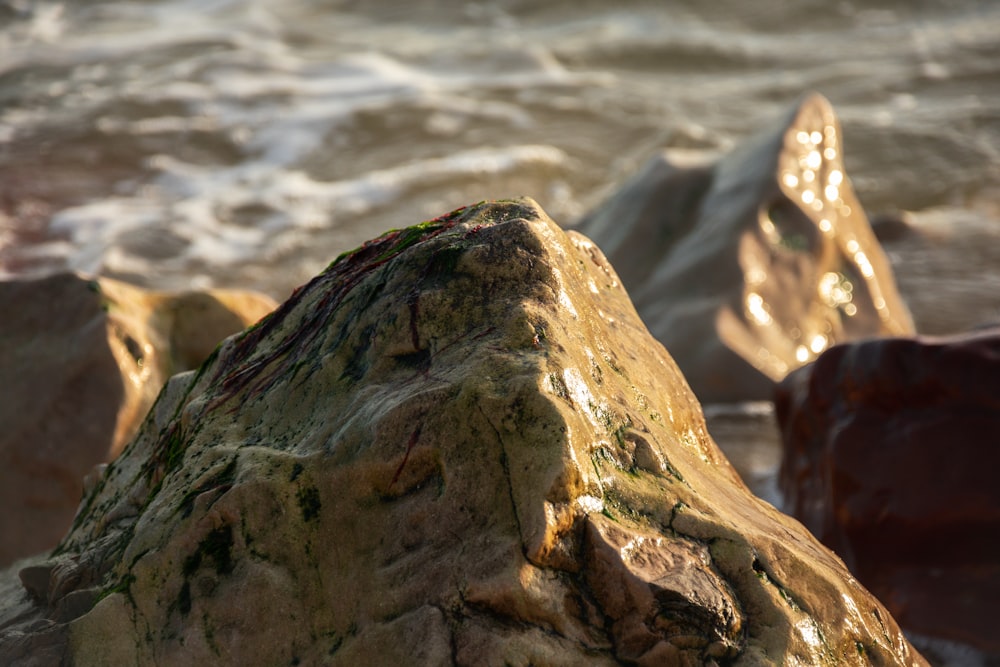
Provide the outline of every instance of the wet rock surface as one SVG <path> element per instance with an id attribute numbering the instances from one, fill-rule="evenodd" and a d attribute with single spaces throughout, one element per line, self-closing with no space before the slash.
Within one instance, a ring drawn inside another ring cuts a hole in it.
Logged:
<path id="1" fill-rule="evenodd" d="M 172 293 L 153 292 L 105 278 L 91 280 L 75 274 L 62 274 L 35 280 L 0 282 L 0 311 L 3 315 L 0 345 L 0 469 L 0 566 L 54 546 L 68 529 L 83 492 L 84 479 L 93 466 L 114 458 L 131 438 L 170 374 L 199 366 L 224 337 L 241 330 L 277 306 L 268 296 L 248 292 L 217 290 L 206 292 Z"/>
<path id="2" fill-rule="evenodd" d="M 791 374 L 777 389 L 776 412 L 785 446 L 779 482 L 789 510 L 843 558 L 862 583 L 875 593 L 908 631 L 969 644 L 1000 658 L 995 601 L 1000 594 L 1000 492 L 995 476 L 1000 460 L 1000 328 L 943 338 L 891 339 L 846 344 L 827 351 L 814 363 Z"/>
<path id="3" fill-rule="evenodd" d="M 840 126 L 827 100 L 812 94 L 770 129 L 758 134 L 714 164 L 691 166 L 679 164 L 667 152 L 653 159 L 604 204 L 583 218 L 576 227 L 596 242 L 618 269 L 637 309 L 652 334 L 667 347 L 702 402 L 770 400 L 775 382 L 837 342 L 876 336 L 913 334 L 912 320 L 897 291 L 891 268 L 845 174 Z"/>
<path id="4" fill-rule="evenodd" d="M 229 339 L 199 371 L 172 377 L 137 436 L 86 500 L 72 530 L 53 555 L 20 568 L 20 584 L 0 577 L 7 603 L 0 611 L 0 661 L 39 664 L 32 651 L 71 657 L 75 664 L 359 664 L 557 664 L 923 665 L 887 612 L 801 525 L 750 494 L 707 434 L 700 407 L 669 355 L 644 329 L 613 269 L 590 240 L 561 230 L 530 200 L 481 204 L 375 240 L 339 259 L 256 327 Z"/>

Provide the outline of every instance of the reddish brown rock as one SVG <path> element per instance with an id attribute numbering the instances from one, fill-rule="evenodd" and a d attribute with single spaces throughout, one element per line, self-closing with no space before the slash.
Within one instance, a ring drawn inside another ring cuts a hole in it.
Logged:
<path id="1" fill-rule="evenodd" d="M 1000 328 L 984 332 L 949 338 L 892 339 L 854 343 L 831 348 L 814 363 L 791 374 L 777 389 L 776 411 L 785 446 L 779 481 L 789 508 L 817 536 L 839 554 L 863 584 L 872 589 L 905 628 L 924 634 L 968 643 L 994 654 L 1000 654 L 996 600 L 1000 598 L 1000 446 Z"/>
<path id="2" fill-rule="evenodd" d="M 82 494 L 84 476 L 97 464 L 113 459 L 131 438 L 169 375 L 200 365 L 222 338 L 246 327 L 276 306 L 268 296 L 248 292 L 225 290 L 179 293 L 154 292 L 104 278 L 91 280 L 69 273 L 38 279 L 0 283 L 0 425 L 0 566 L 54 546 L 68 529 Z"/>

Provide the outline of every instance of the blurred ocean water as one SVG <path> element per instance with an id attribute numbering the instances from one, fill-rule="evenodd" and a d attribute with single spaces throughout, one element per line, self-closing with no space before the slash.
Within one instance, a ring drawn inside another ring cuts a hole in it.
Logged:
<path id="1" fill-rule="evenodd" d="M 719 153 L 768 122 L 807 91 L 818 90 L 831 99 L 845 127 L 847 169 L 868 212 L 912 210 L 943 247 L 956 244 L 955 266 L 925 249 L 899 249 L 900 282 L 933 303 L 914 307 L 923 331 L 947 331 L 1000 315 L 997 302 L 960 304 L 968 312 L 937 314 L 927 281 L 961 292 L 963 275 L 948 275 L 949 267 L 1000 287 L 988 244 L 960 241 L 965 229 L 992 237 L 1000 218 L 1000 6 L 993 2 L 691 2 L 385 2 L 238 0 L 177 0 L 56 2 L 0 1 L 0 276 L 38 274 L 68 267 L 160 287 L 221 285 L 257 288 L 282 299 L 339 253 L 388 228 L 406 225 L 481 199 L 530 194 L 562 224 L 569 224 L 660 148 Z"/>

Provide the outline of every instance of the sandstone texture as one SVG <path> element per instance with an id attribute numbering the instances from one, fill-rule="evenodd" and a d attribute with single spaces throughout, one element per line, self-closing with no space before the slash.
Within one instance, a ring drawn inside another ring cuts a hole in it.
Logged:
<path id="1" fill-rule="evenodd" d="M 681 166 L 666 152 L 653 159 L 604 204 L 583 218 L 577 228 L 597 243 L 616 267 L 639 313 L 653 335 L 668 348 L 701 402 L 771 400 L 773 384 L 835 343 L 865 337 L 913 334 L 911 316 L 898 294 L 891 267 L 845 174 L 840 126 L 828 101 L 812 94 L 773 127 L 757 135 L 713 165 Z"/>
<path id="2" fill-rule="evenodd" d="M 776 412 L 785 446 L 780 479 L 788 507 L 819 538 L 841 555 L 860 581 L 878 596 L 907 630 L 967 643 L 1000 657 L 996 601 L 1000 595 L 1000 487 L 995 483 L 1000 454 L 1000 328 L 949 338 L 888 339 L 847 344 L 830 349 L 811 365 L 793 372 L 777 389 Z"/>
<path id="3" fill-rule="evenodd" d="M 94 466 L 114 458 L 134 434 L 169 375 L 199 366 L 224 337 L 243 329 L 277 306 L 269 297 L 253 293 L 221 290 L 184 293 L 151 292 L 105 278 L 90 280 L 75 274 L 62 274 L 40 279 L 0 283 L 0 425 L 0 565 L 54 547 L 69 527 L 82 496 L 84 477 Z"/>
<path id="4" fill-rule="evenodd" d="M 907 643 L 889 614 L 803 526 L 752 495 L 708 436 L 699 404 L 666 351 L 644 329 L 614 271 L 594 244 L 579 234 L 562 232 L 532 200 L 483 203 L 377 239 L 339 259 L 256 327 L 229 339 L 198 372 L 178 375 L 166 386 L 134 442 L 109 468 L 56 553 L 19 570 L 23 592 L 0 613 L 0 662 L 30 661 L 35 652 L 72 659 L 74 664 L 587 665 L 926 665 Z"/>

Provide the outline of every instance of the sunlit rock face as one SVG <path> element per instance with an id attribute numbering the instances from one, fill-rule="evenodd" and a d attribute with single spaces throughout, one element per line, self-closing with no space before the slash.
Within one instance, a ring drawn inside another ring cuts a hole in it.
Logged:
<path id="1" fill-rule="evenodd" d="M 198 366 L 224 337 L 241 330 L 277 306 L 268 296 L 245 292 L 218 290 L 207 292 L 173 293 L 151 292 L 105 278 L 90 280 L 74 274 L 63 274 L 41 279 L 0 283 L 0 425 L 0 566 L 54 546 L 69 527 L 81 497 L 84 477 L 92 467 L 115 457 L 134 434 L 169 374 Z"/>
<path id="2" fill-rule="evenodd" d="M 66 657 L 76 664 L 277 664 L 814 665 L 925 664 L 906 642 L 891 617 L 801 525 L 750 494 L 707 434 L 699 405 L 668 354 L 645 330 L 610 264 L 586 237 L 562 232 L 534 203 L 528 200 L 483 204 L 377 239 L 338 260 L 255 328 L 230 339 L 198 372 L 174 377 L 135 440 L 110 468 L 55 556 L 20 570 L 27 597 L 10 594 L 0 624 L 0 663 L 44 653 Z"/>
<path id="3" fill-rule="evenodd" d="M 913 334 L 912 319 L 897 292 L 891 268 L 849 184 L 842 161 L 841 131 L 830 104 L 818 94 L 808 97 L 774 127 L 754 137 L 712 166 L 677 167 L 666 152 L 654 159 L 606 203 L 585 217 L 577 227 L 601 247 L 616 267 L 649 331 L 671 351 L 698 397 L 707 403 L 770 398 L 774 383 L 836 342 L 866 337 Z"/>
<path id="4" fill-rule="evenodd" d="M 835 346 L 810 365 L 793 372 L 779 385 L 775 407 L 784 443 L 780 482 L 788 507 L 821 539 L 843 557 L 853 573 L 885 603 L 905 628 L 926 635 L 969 643 L 1000 657 L 995 601 L 1000 597 L 1000 488 L 996 480 L 1000 456 L 1000 328 L 968 335 L 935 339 L 890 339 Z"/>

